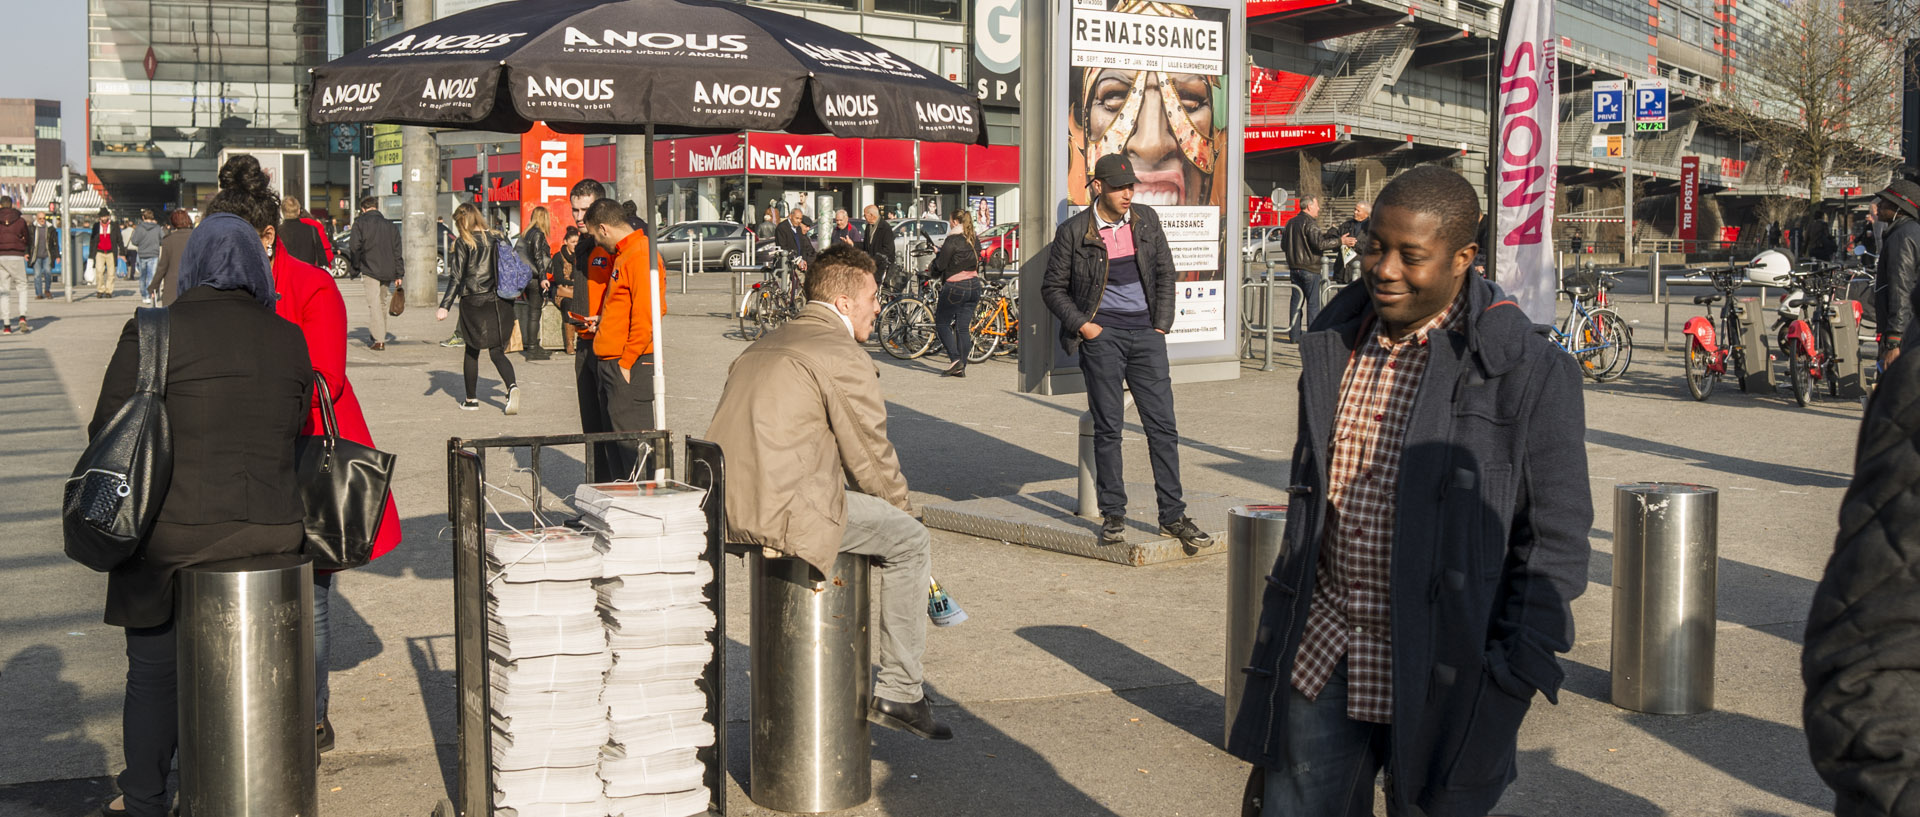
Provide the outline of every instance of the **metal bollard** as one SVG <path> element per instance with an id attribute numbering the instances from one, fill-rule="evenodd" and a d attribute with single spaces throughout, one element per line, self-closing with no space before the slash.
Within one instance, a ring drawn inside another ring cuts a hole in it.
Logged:
<path id="1" fill-rule="evenodd" d="M 1681 483 L 1629 483 L 1615 487 L 1615 553 L 1613 577 L 1612 702 L 1623 709 L 1658 714 L 1696 714 L 1713 709 L 1716 626 L 1717 488 Z"/>
<path id="2" fill-rule="evenodd" d="M 1101 519 L 1098 504 L 1095 464 L 1094 427 L 1093 416 L 1090 410 L 1082 413 L 1079 420 L 1078 476 L 1078 516 L 1088 519 Z M 1130 389 L 1123 392 L 1122 412 L 1134 404 Z"/>
<path id="3" fill-rule="evenodd" d="M 1249 665 L 1258 628 L 1267 581 L 1284 549 L 1284 534 L 1287 505 L 1249 505 L 1229 509 L 1227 534 L 1228 564 L 1227 614 L 1225 668 L 1225 735 L 1230 734 L 1245 687 L 1244 668 Z"/>
<path id="4" fill-rule="evenodd" d="M 176 614 L 179 732 L 180 814 L 184 817 L 312 817 L 317 814 L 315 715 L 315 665 L 311 562 L 304 556 L 277 554 L 199 565 L 180 571 Z"/>
<path id="5" fill-rule="evenodd" d="M 755 551 L 750 568 L 750 799 L 762 807 L 782 812 L 815 813 L 849 809 L 865 803 L 872 795 L 868 710 L 870 694 L 869 565 L 867 556 L 842 553 L 834 564 L 833 575 L 822 582 L 813 566 L 798 558 L 769 558 Z"/>

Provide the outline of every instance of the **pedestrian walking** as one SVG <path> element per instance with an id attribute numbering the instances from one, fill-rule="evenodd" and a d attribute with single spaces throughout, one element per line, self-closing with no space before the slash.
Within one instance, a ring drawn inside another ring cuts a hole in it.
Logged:
<path id="1" fill-rule="evenodd" d="M 576 354 L 577 327 L 574 302 L 575 294 L 575 262 L 582 234 L 579 227 L 571 225 L 566 229 L 563 242 L 559 251 L 553 255 L 548 266 L 548 277 L 552 283 L 548 293 L 562 317 L 564 350 L 567 355 Z"/>
<path id="2" fill-rule="evenodd" d="M 654 373 L 653 322 L 656 312 L 649 275 L 662 295 L 667 291 L 665 267 L 643 230 L 633 228 L 623 204 L 603 198 L 589 207 L 584 224 L 601 251 L 611 247 L 614 254 L 612 269 L 593 313 L 585 319 L 594 329 L 593 351 L 597 360 L 600 403 L 612 431 L 654 430 Z M 613 445 L 612 473 L 618 478 L 651 475 L 655 469 L 650 453 L 646 463 L 640 462 L 637 441 Z M 665 304 L 657 305 L 657 314 L 666 315 Z"/>
<path id="3" fill-rule="evenodd" d="M 296 259 L 310 265 L 324 269 L 330 265 L 324 231 L 316 221 L 307 216 L 298 199 L 289 194 L 280 203 L 282 218 L 277 227 L 279 240 Z"/>
<path id="4" fill-rule="evenodd" d="M 104 208 L 99 212 L 94 231 L 94 236 L 89 249 L 89 264 L 93 267 L 96 298 L 114 298 L 116 260 L 121 252 L 120 231 L 115 228 L 110 212 Z"/>
<path id="5" fill-rule="evenodd" d="M 1371 204 L 1363 201 L 1355 204 L 1352 216 L 1336 228 L 1341 245 L 1340 256 L 1342 264 L 1338 283 L 1345 284 L 1358 280 L 1360 269 L 1360 259 L 1367 246 L 1370 226 Z"/>
<path id="6" fill-rule="evenodd" d="M 166 232 L 157 222 L 151 209 L 141 209 L 139 221 L 133 226 L 130 242 L 135 259 L 135 276 L 139 282 L 139 290 L 143 305 L 153 305 L 151 289 L 161 250 L 161 242 Z"/>
<path id="7" fill-rule="evenodd" d="M 1903 338 L 1915 336 L 1912 324 L 1916 314 L 1914 299 L 1916 283 L 1920 281 L 1920 220 L 1920 184 L 1901 177 L 1876 195 L 1875 216 L 1883 225 L 1875 279 L 1874 305 L 1879 333 L 1878 344 L 1881 367 L 1890 366 L 1903 351 Z"/>
<path id="8" fill-rule="evenodd" d="M 147 293 L 157 306 L 168 307 L 178 299 L 178 272 L 185 248 L 190 241 L 194 225 L 191 217 L 185 210 L 175 209 L 170 214 L 170 230 L 161 241 L 161 250 L 153 280 Z"/>
<path id="9" fill-rule="evenodd" d="M 803 209 L 796 207 L 788 211 L 788 217 L 776 229 L 775 240 L 780 249 L 786 251 L 797 264 L 798 268 L 804 271 L 818 251 L 810 232 L 810 225 L 805 222 Z"/>
<path id="10" fill-rule="evenodd" d="M 460 335 L 464 338 L 463 381 L 465 389 L 464 410 L 478 410 L 477 387 L 479 356 L 483 350 L 488 353 L 507 393 L 504 414 L 515 415 L 519 410 L 519 395 L 514 370 L 504 351 L 513 318 L 511 301 L 496 294 L 497 272 L 494 246 L 499 236 L 486 229 L 481 212 L 469 202 L 455 210 L 454 219 L 457 236 L 448 260 L 449 281 L 436 314 L 436 320 L 445 321 L 456 302 L 460 308 Z"/>
<path id="11" fill-rule="evenodd" d="M 177 658 L 173 612 L 177 571 L 196 565 L 250 556 L 300 553 L 303 544 L 305 511 L 295 474 L 295 441 L 306 418 L 314 374 L 300 330 L 273 313 L 273 283 L 259 232 L 245 218 L 219 212 L 195 230 L 179 269 L 180 298 L 171 306 L 166 405 L 173 444 L 170 483 L 151 528 L 134 557 L 108 573 L 104 623 L 124 629 L 127 667 L 121 738 L 126 767 L 117 778 L 119 795 L 101 807 L 100 814 L 160 817 L 171 807 L 167 784 L 178 743 Z M 126 323 L 109 363 L 88 430 L 94 439 L 133 395 L 142 365 L 137 318 Z"/>
<path id="12" fill-rule="evenodd" d="M 540 338 L 541 315 L 547 290 L 551 285 L 548 279 L 548 265 L 552 257 L 548 237 L 551 231 L 551 215 L 545 206 L 539 206 L 530 213 L 528 227 L 520 237 L 516 249 L 533 272 L 521 297 L 514 307 L 521 332 L 524 357 L 530 361 L 545 361 L 551 357 L 541 345 Z"/>
<path id="13" fill-rule="evenodd" d="M 1179 539 L 1190 554 L 1213 541 L 1187 517 L 1178 464 L 1178 436 L 1165 338 L 1174 321 L 1174 285 L 1177 275 L 1160 220 L 1152 207 L 1131 201 L 1137 179 L 1128 157 L 1111 153 L 1097 160 L 1091 181 L 1093 205 L 1061 223 L 1050 246 L 1042 287 L 1043 302 L 1060 323 L 1062 344 L 1069 355 L 1078 353 L 1094 425 L 1094 454 L 1102 546 L 1125 542 L 1127 498 L 1123 475 L 1121 436 L 1124 418 L 1123 387 L 1131 390 L 1146 437 L 1154 480 L 1160 533 Z"/>
<path id="14" fill-rule="evenodd" d="M 1485 816 L 1514 777 L 1517 732 L 1536 692 L 1553 702 L 1564 674 L 1557 657 L 1572 645 L 1571 601 L 1586 588 L 1591 516 L 1580 371 L 1495 284 L 1470 274 L 1480 197 L 1461 175 L 1434 165 L 1401 173 L 1377 197 L 1362 282 L 1337 294 L 1303 341 L 1299 423 L 1287 490 L 1292 497 L 1283 552 L 1268 581 L 1245 692 L 1228 740 L 1229 752 L 1255 765 L 1249 790 L 1261 797 L 1265 816 L 1371 817 L 1376 772 L 1387 772 L 1386 815 Z"/>
<path id="15" fill-rule="evenodd" d="M 879 277 L 884 285 L 898 265 L 894 231 L 889 220 L 878 206 L 868 205 L 863 210 L 863 218 L 867 225 L 861 248 L 875 259 Z"/>
<path id="16" fill-rule="evenodd" d="M 929 274 L 943 281 L 934 317 L 935 331 L 949 357 L 950 364 L 941 376 L 964 377 L 972 344 L 970 325 L 982 293 L 983 284 L 979 277 L 979 245 L 969 212 L 958 210 L 949 219 L 949 230 L 939 251 L 929 266 Z"/>
<path id="17" fill-rule="evenodd" d="M 1316 196 L 1301 197 L 1299 211 L 1284 227 L 1284 246 L 1291 281 L 1301 292 L 1301 299 L 1293 303 L 1290 342 L 1298 343 L 1320 312 L 1323 302 L 1322 284 L 1324 277 L 1321 271 L 1323 254 L 1341 241 L 1337 229 L 1323 230 L 1318 221 L 1322 201 Z"/>
<path id="18" fill-rule="evenodd" d="M 369 315 L 368 322 L 370 348 L 374 351 L 385 351 L 388 334 L 387 320 L 393 299 L 404 288 L 400 234 L 396 226 L 379 211 L 377 198 L 368 195 L 358 201 L 359 213 L 352 225 L 350 239 L 346 250 L 350 276 L 363 278 L 363 290 Z"/>
<path id="19" fill-rule="evenodd" d="M 51 298 L 54 279 L 54 269 L 60 246 L 60 232 L 57 226 L 50 224 L 46 214 L 36 215 L 30 243 L 29 265 L 34 286 L 36 300 Z"/>
<path id="20" fill-rule="evenodd" d="M 879 308 L 873 259 L 855 248 L 837 245 L 822 252 L 805 283 L 806 305 L 797 317 L 753 343 L 732 365 L 707 433 L 728 455 L 727 541 L 762 547 L 802 559 L 828 576 L 839 553 L 868 555 L 880 569 L 878 671 L 868 714 L 871 722 L 933 740 L 951 740 L 952 730 L 935 718 L 924 692 L 927 594 L 931 575 L 931 536 L 912 515 L 907 484 L 887 432 L 887 410 L 875 363 L 860 344 L 869 338 Z"/>
<path id="21" fill-rule="evenodd" d="M 15 207 L 11 196 L 0 196 L 0 334 L 26 333 L 32 330 L 27 320 L 28 308 L 28 294 L 32 288 L 28 271 L 28 256 L 32 253 L 33 228 Z M 17 302 L 18 311 L 17 323 L 12 311 Z"/>

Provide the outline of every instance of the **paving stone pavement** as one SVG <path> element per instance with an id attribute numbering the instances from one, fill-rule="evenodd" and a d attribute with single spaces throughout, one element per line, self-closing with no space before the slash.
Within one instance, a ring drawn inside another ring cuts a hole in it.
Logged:
<path id="1" fill-rule="evenodd" d="M 1563 817 L 1670 814 L 1793 817 L 1831 812 L 1832 798 L 1810 768 L 1800 727 L 1797 653 L 1811 592 L 1829 552 L 1861 407 L 1831 400 L 1801 410 L 1786 395 L 1748 396 L 1724 387 L 1704 404 L 1686 399 L 1677 357 L 1658 353 L 1659 307 L 1622 303 L 1644 346 L 1622 381 L 1587 386 L 1587 442 L 1596 514 L 1589 588 L 1574 606 L 1579 629 L 1559 707 L 1537 702 L 1521 736 L 1520 775 L 1498 812 Z M 1234 815 L 1247 767 L 1220 751 L 1226 559 L 1214 556 L 1135 568 L 936 531 L 935 573 L 973 618 L 963 626 L 931 632 L 927 661 L 931 692 L 960 737 L 938 745 L 875 729 L 875 797 L 857 815 Z M 521 416 L 501 416 L 502 388 L 483 364 L 483 411 L 460 412 L 459 352 L 436 345 L 452 331 L 419 306 L 392 322 L 398 340 L 378 354 L 365 348 L 364 301 L 350 282 L 346 300 L 354 330 L 349 370 L 381 448 L 400 454 L 397 496 L 406 538 L 398 552 L 341 578 L 334 603 L 333 718 L 340 740 L 319 771 L 323 814 L 426 815 L 451 788 L 455 747 L 450 544 L 445 523 L 446 438 L 576 432 L 571 361 L 515 362 L 524 392 Z M 109 795 L 119 759 L 122 637 L 99 621 L 105 579 L 65 560 L 59 551 L 58 490 L 80 448 L 110 349 L 136 301 L 33 302 L 35 333 L 0 338 L 0 704 L 0 815 L 79 817 Z M 1646 480 L 1694 481 L 1721 488 L 1718 710 L 1689 717 L 1640 716 L 1607 703 L 1614 483 Z M 877 356 L 895 440 L 917 502 L 948 502 L 1072 487 L 1081 397 L 1018 395 L 1010 360 L 973 367 L 965 380 L 938 378 L 935 364 Z M 1292 443 L 1296 370 L 1289 347 L 1273 374 L 1247 364 L 1240 380 L 1177 386 L 1184 479 L 1190 491 L 1277 500 Z M 676 433 L 702 433 L 741 341 L 729 312 L 729 280 L 715 274 L 670 297 L 667 325 L 668 420 Z M 763 814 L 745 798 L 745 570 L 734 570 L 729 585 L 731 814 Z M 1139 427 L 1129 425 L 1128 480 L 1151 482 Z M 547 488 L 565 490 L 578 452 L 549 451 Z M 498 466 L 491 478 L 504 485 L 526 480 Z"/>

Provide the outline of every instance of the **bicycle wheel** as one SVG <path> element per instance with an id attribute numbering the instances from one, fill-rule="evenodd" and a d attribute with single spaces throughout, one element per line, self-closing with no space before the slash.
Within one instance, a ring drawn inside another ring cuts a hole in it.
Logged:
<path id="1" fill-rule="evenodd" d="M 1823 362 L 1821 374 L 1826 386 L 1829 397 L 1836 399 L 1840 397 L 1839 359 L 1837 360 L 1832 325 L 1823 319 L 1817 326 L 1817 345 Z"/>
<path id="2" fill-rule="evenodd" d="M 737 315 L 742 338 L 750 342 L 757 339 L 763 332 L 759 323 L 760 300 L 758 290 L 749 290 L 743 297 Z"/>
<path id="3" fill-rule="evenodd" d="M 1004 333 L 1004 319 L 999 308 L 1002 299 L 995 296 L 982 299 L 970 324 L 971 347 L 967 356 L 968 362 L 972 364 L 983 363 L 991 357 L 999 344 Z"/>
<path id="4" fill-rule="evenodd" d="M 762 336 L 776 328 L 785 321 L 784 310 L 777 294 L 760 289 L 754 316 L 757 329 L 756 337 Z"/>
<path id="5" fill-rule="evenodd" d="M 1690 395 L 1697 401 L 1705 401 L 1713 390 L 1719 376 L 1708 369 L 1708 354 L 1700 344 L 1690 338 L 1685 351 L 1685 377 Z"/>
<path id="6" fill-rule="evenodd" d="M 923 356 L 932 347 L 935 337 L 932 312 L 925 304 L 917 299 L 908 298 L 890 304 L 880 315 L 881 343 L 888 353 L 898 359 L 913 359 Z"/>
<path id="7" fill-rule="evenodd" d="M 1792 353 L 1789 372 L 1793 395 L 1797 404 L 1802 407 L 1810 405 L 1813 400 L 1812 358 L 1803 350 L 1795 349 Z"/>
<path id="8" fill-rule="evenodd" d="M 1609 382 L 1622 376 L 1630 364 L 1633 351 L 1630 328 L 1622 318 L 1612 310 L 1602 308 L 1590 314 L 1590 321 L 1595 327 L 1594 333 L 1601 345 L 1596 355 L 1595 367 L 1591 374 L 1597 382 Z"/>

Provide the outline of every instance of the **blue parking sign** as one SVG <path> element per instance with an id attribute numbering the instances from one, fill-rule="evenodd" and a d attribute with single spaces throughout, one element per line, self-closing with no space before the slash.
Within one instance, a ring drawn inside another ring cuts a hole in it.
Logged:
<path id="1" fill-rule="evenodd" d="M 1636 122 L 1665 122 L 1668 117 L 1668 88 L 1665 80 L 1637 80 L 1634 84 L 1634 118 Z"/>
<path id="2" fill-rule="evenodd" d="M 1593 83 L 1593 99 L 1592 122 L 1596 124 L 1608 124 L 1623 123 L 1625 119 L 1625 90 L 1623 81 L 1605 81 Z"/>

